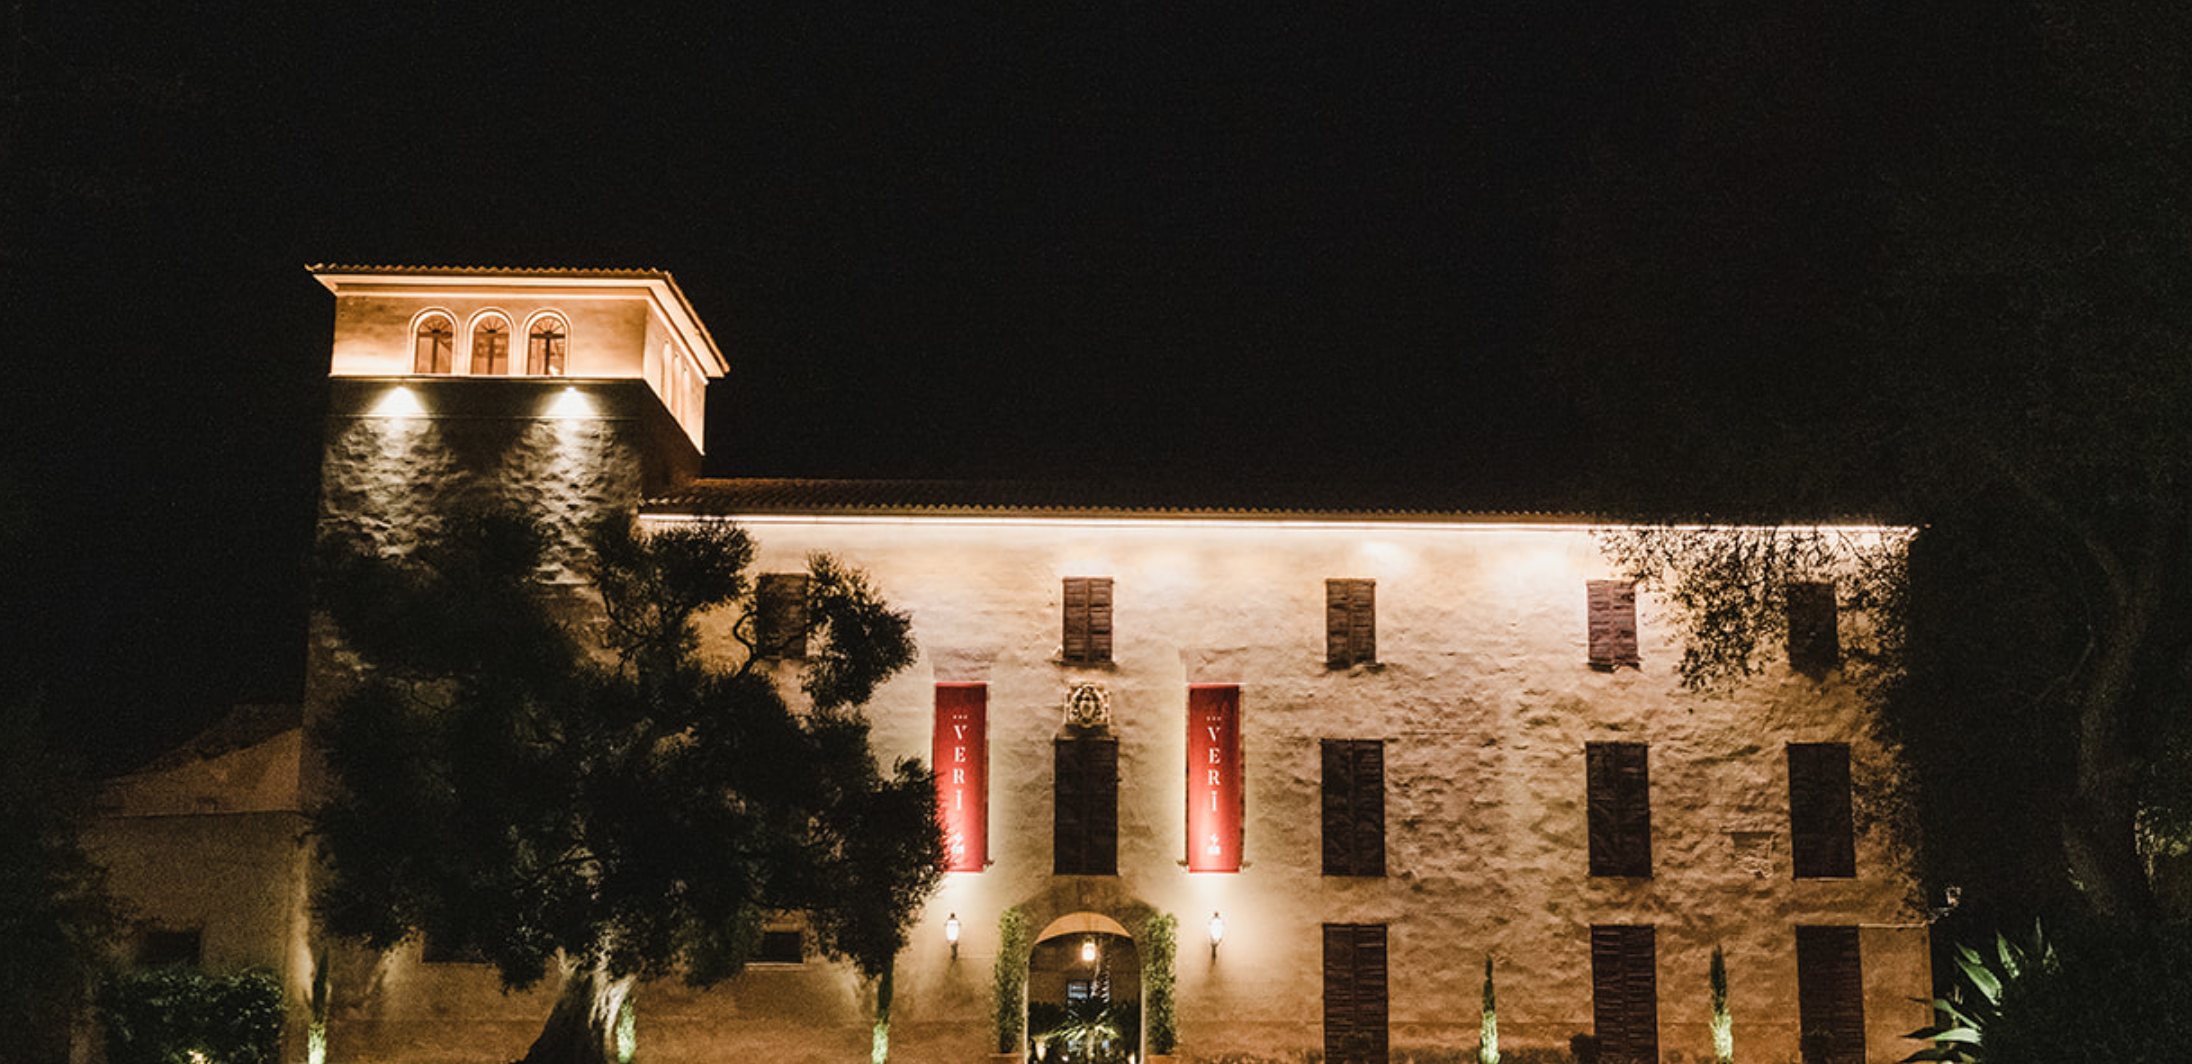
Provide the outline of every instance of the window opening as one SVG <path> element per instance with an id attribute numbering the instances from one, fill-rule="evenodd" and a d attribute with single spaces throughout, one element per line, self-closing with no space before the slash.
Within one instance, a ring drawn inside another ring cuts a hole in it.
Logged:
<path id="1" fill-rule="evenodd" d="M 534 376 L 564 376 L 565 370 L 567 333 L 565 323 L 557 316 L 546 315 L 535 320 L 528 336 L 527 373 Z"/>

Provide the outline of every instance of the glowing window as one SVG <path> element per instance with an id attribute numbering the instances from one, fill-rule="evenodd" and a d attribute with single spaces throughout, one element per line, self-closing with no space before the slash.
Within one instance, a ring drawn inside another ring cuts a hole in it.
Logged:
<path id="1" fill-rule="evenodd" d="M 509 367 L 509 323 L 498 315 L 481 317 L 475 324 L 472 338 L 471 373 L 477 375 L 496 375 L 507 374 Z"/>
<path id="2" fill-rule="evenodd" d="M 454 336 L 453 326 L 448 316 L 436 313 L 428 316 L 419 322 L 415 335 L 414 374 L 447 374 L 452 372 Z"/>
<path id="3" fill-rule="evenodd" d="M 562 318 L 552 315 L 544 315 L 534 321 L 529 331 L 526 374 L 536 376 L 561 376 L 565 374 L 567 328 Z"/>

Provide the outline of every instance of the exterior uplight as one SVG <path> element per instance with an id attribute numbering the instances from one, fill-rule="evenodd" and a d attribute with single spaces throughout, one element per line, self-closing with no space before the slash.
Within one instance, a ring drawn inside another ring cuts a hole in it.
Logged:
<path id="1" fill-rule="evenodd" d="M 1207 925 L 1212 955 L 1214 959 L 1225 934 L 1225 924 L 1220 913 L 1214 912 Z"/>
<path id="2" fill-rule="evenodd" d="M 576 420 L 594 417 L 596 413 L 594 406 L 590 399 L 575 387 L 567 386 L 552 402 L 547 413 L 547 418 L 555 420 Z"/>
<path id="3" fill-rule="evenodd" d="M 371 415 L 377 417 L 401 419 L 422 417 L 426 412 L 419 398 L 410 388 L 399 385 L 388 390 L 371 410 Z"/>
<path id="4" fill-rule="evenodd" d="M 944 924 L 944 933 L 951 950 L 951 954 L 954 960 L 957 958 L 958 948 L 962 930 L 961 922 L 953 912 L 947 918 Z"/>

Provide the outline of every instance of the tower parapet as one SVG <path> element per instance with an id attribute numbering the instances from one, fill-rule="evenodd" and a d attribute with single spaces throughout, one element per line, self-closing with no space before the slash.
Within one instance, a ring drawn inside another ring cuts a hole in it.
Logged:
<path id="1" fill-rule="evenodd" d="M 530 511 L 568 543 L 606 513 L 632 513 L 642 497 L 672 489 L 698 476 L 704 441 L 706 383 L 727 370 L 725 359 L 668 272 L 645 270 L 505 269 L 320 265 L 310 272 L 337 297 L 320 518 L 321 534 L 356 537 L 399 550 L 435 533 L 450 514 L 494 508 Z"/>

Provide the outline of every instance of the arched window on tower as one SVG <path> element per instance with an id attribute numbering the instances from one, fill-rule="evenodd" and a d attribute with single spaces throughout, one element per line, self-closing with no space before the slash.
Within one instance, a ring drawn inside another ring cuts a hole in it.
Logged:
<path id="1" fill-rule="evenodd" d="M 475 375 L 500 375 L 509 372 L 509 326 L 507 321 L 498 315 L 487 315 L 476 321 L 472 338 L 471 373 Z"/>
<path id="2" fill-rule="evenodd" d="M 567 328 L 562 319 L 554 315 L 543 315 L 534 321 L 529 331 L 526 374 L 536 376 L 561 376 L 565 374 Z"/>
<path id="3" fill-rule="evenodd" d="M 452 323 L 446 315 L 435 313 L 427 316 L 419 322 L 415 335 L 414 374 L 449 374 L 453 368 L 453 346 L 454 336 Z"/>

